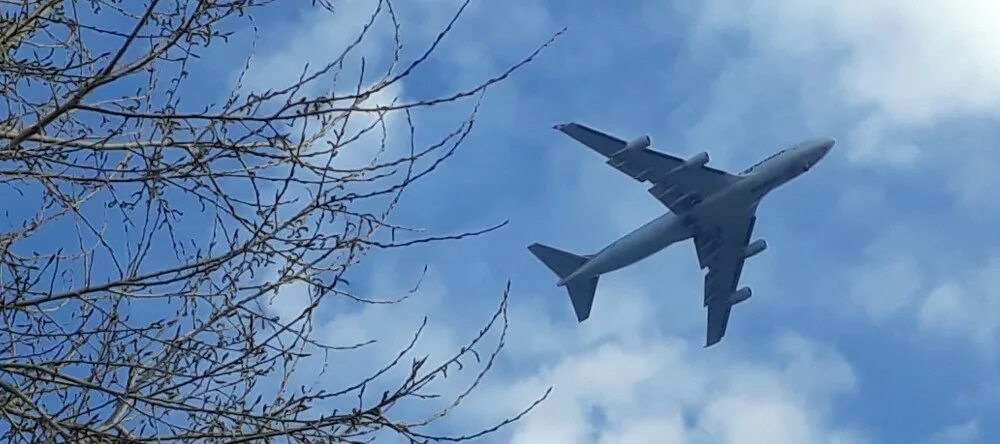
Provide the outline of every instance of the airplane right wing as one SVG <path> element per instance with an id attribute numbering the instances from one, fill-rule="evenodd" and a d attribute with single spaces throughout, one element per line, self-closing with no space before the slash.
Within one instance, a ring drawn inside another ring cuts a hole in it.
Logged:
<path id="1" fill-rule="evenodd" d="M 675 214 L 681 214 L 711 194 L 735 181 L 737 177 L 726 172 L 705 166 L 708 160 L 707 154 L 703 153 L 686 160 L 678 157 L 648 149 L 649 137 L 641 137 L 631 142 L 626 141 L 577 123 L 569 123 L 555 126 L 555 128 L 606 157 L 608 164 L 639 181 L 647 181 L 653 185 L 648 191 Z"/>
<path id="2" fill-rule="evenodd" d="M 744 210 L 736 210 L 724 215 L 718 215 L 711 221 L 694 222 L 692 226 L 697 255 L 701 268 L 709 270 L 705 275 L 704 294 L 704 304 L 708 311 L 706 347 L 719 342 L 725 334 L 732 306 L 750 297 L 750 288 L 737 289 L 744 263 L 747 258 L 763 250 L 766 246 L 761 239 L 753 244 L 749 243 L 756 220 L 755 214 L 756 204 Z"/>

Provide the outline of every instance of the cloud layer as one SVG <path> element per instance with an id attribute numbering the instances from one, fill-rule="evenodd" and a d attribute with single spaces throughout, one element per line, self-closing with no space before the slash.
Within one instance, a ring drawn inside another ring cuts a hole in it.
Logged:
<path id="1" fill-rule="evenodd" d="M 450 428 L 484 424 L 520 409 L 552 384 L 553 396 L 533 415 L 496 439 L 503 442 L 959 442 L 989 442 L 1000 430 L 973 418 L 1000 411 L 995 401 L 958 402 L 996 384 L 994 354 L 1000 337 L 998 244 L 988 229 L 998 221 L 992 197 L 1000 155 L 985 141 L 1000 135 L 988 125 L 1000 110 L 1000 48 L 992 35 L 1000 7 L 990 2 L 897 4 L 884 1 L 730 1 L 695 7 L 687 2 L 640 1 L 634 9 L 610 11 L 604 3 L 555 5 L 532 1 L 512 6 L 475 1 L 421 82 L 407 83 L 396 94 L 422 96 L 455 89 L 498 71 L 566 24 L 570 33 L 536 63 L 489 93 L 469 145 L 438 174 L 415 188 L 398 212 L 401 220 L 449 231 L 511 217 L 510 228 L 484 238 L 379 256 L 394 266 L 361 268 L 363 289 L 386 293 L 408 288 L 412 271 L 430 263 L 432 274 L 425 291 L 398 309 L 372 308 L 325 313 L 322 331 L 331 338 L 352 339 L 373 335 L 385 341 L 356 366 L 377 365 L 407 336 L 418 315 L 430 314 L 433 328 L 420 351 L 443 357 L 491 308 L 506 278 L 513 278 L 512 329 L 504 363 Z M 736 312 L 725 344 L 703 350 L 704 316 L 700 303 L 701 282 L 691 246 L 679 246 L 601 281 L 592 320 L 577 325 L 554 278 L 523 249 L 537 240 L 576 252 L 592 252 L 662 211 L 643 189 L 604 165 L 597 156 L 547 130 L 553 123 L 577 120 L 627 138 L 649 132 L 657 149 L 684 154 L 708 150 L 715 166 L 736 170 L 804 137 L 838 136 L 838 146 L 823 166 L 762 204 L 758 231 L 772 247 L 747 265 L 744 280 L 760 294 Z M 415 42 L 428 41 L 457 2 L 436 0 L 401 9 Z M 326 22 L 303 27 L 292 42 L 314 41 L 336 26 Z M 429 130 L 462 112 L 458 109 L 423 122 Z M 325 53 L 295 44 L 301 58 L 322 57 Z"/>

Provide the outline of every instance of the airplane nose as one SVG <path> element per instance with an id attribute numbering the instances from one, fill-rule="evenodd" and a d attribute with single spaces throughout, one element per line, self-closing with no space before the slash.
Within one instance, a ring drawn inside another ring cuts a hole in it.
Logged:
<path id="1" fill-rule="evenodd" d="M 831 138 L 827 139 L 824 145 L 826 151 L 829 151 L 836 143 L 836 139 L 834 138 Z"/>
<path id="2" fill-rule="evenodd" d="M 818 160 L 825 156 L 832 148 L 836 143 L 836 138 L 828 138 L 827 139 L 823 139 L 816 144 L 815 150 L 819 153 L 817 160 Z"/>

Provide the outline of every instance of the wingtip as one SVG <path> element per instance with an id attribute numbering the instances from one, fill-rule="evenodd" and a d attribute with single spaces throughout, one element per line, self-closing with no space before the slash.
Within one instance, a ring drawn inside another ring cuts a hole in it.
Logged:
<path id="1" fill-rule="evenodd" d="M 571 124 L 569 123 L 561 123 L 553 126 L 553 129 L 560 131 L 564 130 L 566 128 Z"/>

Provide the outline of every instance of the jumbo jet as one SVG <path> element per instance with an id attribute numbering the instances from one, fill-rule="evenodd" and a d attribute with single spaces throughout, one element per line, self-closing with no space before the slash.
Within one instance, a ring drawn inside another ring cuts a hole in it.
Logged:
<path id="1" fill-rule="evenodd" d="M 763 251 L 768 246 L 763 239 L 751 240 L 758 204 L 765 195 L 812 168 L 831 150 L 836 140 L 829 138 L 806 141 L 778 152 L 737 174 L 733 174 L 706 166 L 710 158 L 705 151 L 686 159 L 648 149 L 652 143 L 647 135 L 628 142 L 577 123 L 567 123 L 554 127 L 606 157 L 608 164 L 637 180 L 651 185 L 648 191 L 670 211 L 649 222 L 592 255 L 577 255 L 536 243 L 527 248 L 559 277 L 558 286 L 566 286 L 579 323 L 589 317 L 599 277 L 637 262 L 675 243 L 693 238 L 701 270 L 707 269 L 704 278 L 704 305 L 707 309 L 707 347 L 719 342 L 725 334 L 732 307 L 751 298 L 750 287 L 737 288 L 745 260 Z"/>

